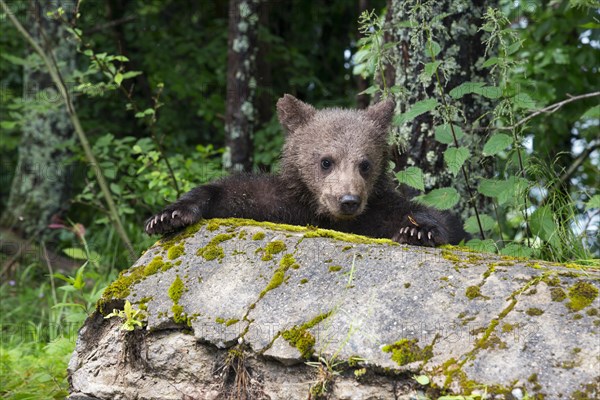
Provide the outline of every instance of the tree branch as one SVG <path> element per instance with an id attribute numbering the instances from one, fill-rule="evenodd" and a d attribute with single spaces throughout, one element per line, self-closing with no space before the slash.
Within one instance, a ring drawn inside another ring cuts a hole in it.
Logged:
<path id="1" fill-rule="evenodd" d="M 548 106 L 534 112 L 528 116 L 511 126 L 498 128 L 502 130 L 510 130 L 514 129 L 519 126 L 524 124 L 533 118 L 544 113 L 548 114 L 553 113 L 565 105 L 572 102 L 586 98 L 600 96 L 600 91 L 596 91 L 598 92 L 594 92 L 571 97 L 567 99 Z"/>

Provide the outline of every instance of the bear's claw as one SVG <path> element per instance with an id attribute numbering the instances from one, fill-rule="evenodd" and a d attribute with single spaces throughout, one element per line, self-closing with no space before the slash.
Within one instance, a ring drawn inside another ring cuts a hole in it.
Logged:
<path id="1" fill-rule="evenodd" d="M 428 246 L 432 247 L 438 244 L 436 240 L 434 240 L 435 237 L 434 230 L 426 230 L 422 228 L 418 227 L 410 227 L 406 227 L 400 228 L 396 235 L 392 236 L 392 240 L 402 244 L 410 244 L 415 245 Z"/>
<path id="2" fill-rule="evenodd" d="M 187 209 L 180 206 L 177 210 L 170 207 L 151 217 L 146 221 L 145 228 L 146 233 L 150 235 L 155 234 L 164 234 L 176 231 L 197 221 L 200 219 L 193 208 Z"/>

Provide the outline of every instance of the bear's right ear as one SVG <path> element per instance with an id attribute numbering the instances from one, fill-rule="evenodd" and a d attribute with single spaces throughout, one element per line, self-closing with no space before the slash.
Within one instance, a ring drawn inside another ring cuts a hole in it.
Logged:
<path id="1" fill-rule="evenodd" d="M 277 105 L 278 118 L 281 124 L 287 133 L 287 134 L 291 134 L 300 127 L 308 122 L 316 112 L 316 109 L 310 105 L 301 101 L 289 94 L 286 94 L 278 100 Z"/>
<path id="2" fill-rule="evenodd" d="M 365 111 L 368 117 L 379 125 L 382 129 L 387 130 L 391 124 L 394 113 L 395 107 L 395 103 L 391 97 L 367 108 Z"/>

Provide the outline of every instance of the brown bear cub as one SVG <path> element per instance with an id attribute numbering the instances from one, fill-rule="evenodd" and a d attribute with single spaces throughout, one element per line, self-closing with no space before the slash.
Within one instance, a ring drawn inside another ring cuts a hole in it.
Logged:
<path id="1" fill-rule="evenodd" d="M 234 217 L 298 225 L 310 225 L 379 238 L 389 238 L 397 242 L 425 246 L 433 246 L 450 243 L 455 244 L 466 238 L 461 223 L 451 215 L 412 202 L 396 190 L 394 181 L 388 169 L 387 149 L 388 132 L 394 111 L 394 102 L 388 99 L 364 110 L 352 110 L 335 108 L 318 110 L 287 94 L 277 102 L 279 120 L 287 134 L 281 157 L 281 171 L 278 175 L 237 174 L 195 188 L 146 222 L 145 229 L 148 234 L 162 234 L 175 231 L 205 218 L 221 218 Z"/>

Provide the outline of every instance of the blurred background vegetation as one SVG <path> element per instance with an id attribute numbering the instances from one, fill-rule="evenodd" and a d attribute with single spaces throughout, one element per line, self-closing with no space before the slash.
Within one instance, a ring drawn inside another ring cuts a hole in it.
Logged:
<path id="1" fill-rule="evenodd" d="M 51 3 L 7 0 L 7 7 L 49 54 L 53 52 L 98 165 L 92 167 L 43 62 L 15 28 L 5 12 L 1 13 L 0 58 L 0 211 L 0 330 L 0 396 L 9 399 L 64 398 L 67 389 L 66 367 L 78 330 L 105 286 L 156 240 L 142 233 L 145 219 L 190 188 L 229 172 L 222 167 L 228 131 L 228 93 L 240 89 L 228 81 L 228 69 L 231 5 L 239 6 L 239 1 L 116 0 L 77 2 Z M 398 69 L 407 53 L 398 31 L 411 25 L 394 22 L 394 17 L 407 11 L 398 2 L 381 0 L 261 1 L 256 11 L 252 90 L 251 163 L 253 171 L 275 172 L 283 135 L 274 113 L 276 100 L 287 92 L 318 107 L 331 106 L 365 107 L 381 94 L 381 87 L 406 103 L 400 107 L 407 116 L 411 104 L 421 100 L 403 92 Z M 522 207 L 509 207 L 496 195 L 482 206 L 498 219 L 485 228 L 494 243 L 532 241 L 537 250 L 528 254 L 553 260 L 593 264 L 598 256 L 598 186 L 600 96 L 573 101 L 535 117 L 518 129 L 518 145 L 527 161 L 530 203 Z M 516 46 L 503 57 L 507 67 L 501 75 L 481 78 L 506 92 L 520 86 L 522 93 L 512 125 L 543 108 L 574 96 L 597 92 L 600 40 L 597 1 L 531 1 L 526 2 L 454 2 L 462 14 L 495 7 L 509 22 L 500 29 Z M 514 177 L 515 152 L 498 151 L 470 167 L 481 178 Z M 103 172 L 124 230 L 117 231 L 95 173 L 96 167 Z M 395 171 L 415 164 L 428 173 L 445 172 L 443 159 L 428 166 L 398 156 Z M 492 101 L 482 105 L 492 126 L 510 125 Z M 523 220 L 550 203 L 553 218 L 538 215 L 533 236 Z M 359 31 L 359 17 L 364 10 L 374 10 L 372 21 L 363 20 L 363 29 Z M 379 66 L 395 76 L 395 82 L 381 82 Z M 441 58 L 453 44 L 452 36 L 443 41 Z M 475 36 L 478 27 L 464 26 L 462 31 Z M 442 183 L 425 179 L 425 188 L 431 189 Z M 443 9 L 453 2 L 437 2 Z M 384 58 L 386 44 L 392 56 Z M 446 184 L 463 178 L 446 178 Z"/>

